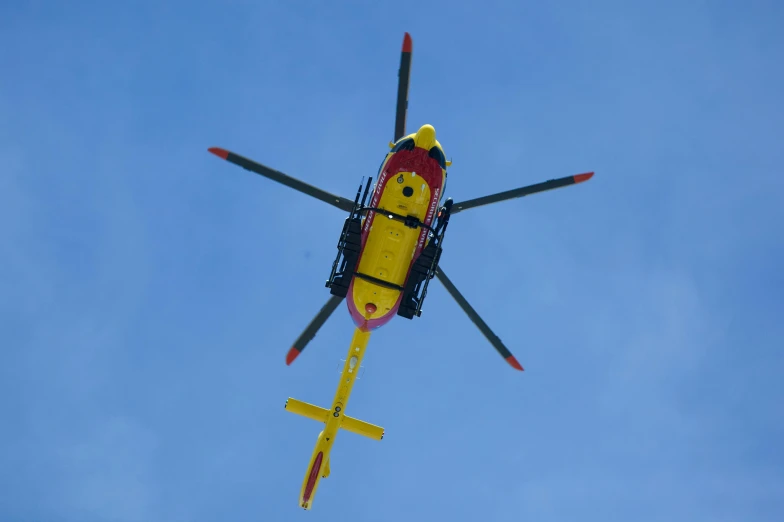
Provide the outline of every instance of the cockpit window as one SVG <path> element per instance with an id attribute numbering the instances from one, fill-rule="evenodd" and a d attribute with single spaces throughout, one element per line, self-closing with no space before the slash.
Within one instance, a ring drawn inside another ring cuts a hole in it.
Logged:
<path id="1" fill-rule="evenodd" d="M 429 154 L 430 157 L 436 159 L 439 163 L 442 169 L 446 170 L 446 164 L 445 157 L 443 153 L 439 147 L 434 147 L 430 149 Z"/>
<path id="2" fill-rule="evenodd" d="M 394 145 L 390 151 L 390 153 L 395 153 L 402 150 L 414 150 L 415 146 L 415 142 L 413 138 L 404 138 Z M 379 169 L 379 175 L 387 159 L 386 155 L 383 160 Z"/>
<path id="3" fill-rule="evenodd" d="M 413 150 L 415 147 L 415 143 L 413 138 L 401 139 L 397 144 L 393 145 L 395 146 L 391 149 L 391 152 L 397 152 L 401 150 Z"/>

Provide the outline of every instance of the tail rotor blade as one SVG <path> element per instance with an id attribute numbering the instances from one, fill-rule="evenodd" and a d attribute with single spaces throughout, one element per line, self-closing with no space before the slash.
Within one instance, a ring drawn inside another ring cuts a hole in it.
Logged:
<path id="1" fill-rule="evenodd" d="M 459 305 L 504 359 L 514 368 L 523 372 L 523 368 L 520 364 L 508 349 L 489 327 L 448 278 L 439 265 L 436 272 L 436 276 Z"/>
<path id="2" fill-rule="evenodd" d="M 491 195 L 480 197 L 454 204 L 452 208 L 452 214 L 472 208 L 521 197 L 528 195 L 584 182 L 592 178 L 595 172 L 590 172 L 581 174 L 555 179 L 540 183 Z"/>
<path id="3" fill-rule="evenodd" d="M 340 303 L 345 298 L 333 295 L 331 297 L 297 339 L 288 353 L 286 359 L 286 364 L 290 365 L 302 351 L 306 346 L 315 336 L 318 331 L 332 314 Z"/>
<path id="4" fill-rule="evenodd" d="M 396 142 L 405 135 L 410 75 L 413 44 L 410 34 L 407 31 L 404 36 L 400 62 L 396 110 L 395 130 L 394 141 Z"/>

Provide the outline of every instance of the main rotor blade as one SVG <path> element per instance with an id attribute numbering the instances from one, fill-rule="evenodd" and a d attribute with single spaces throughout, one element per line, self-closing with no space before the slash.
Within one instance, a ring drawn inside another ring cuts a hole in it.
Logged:
<path id="1" fill-rule="evenodd" d="M 282 184 L 348 212 L 352 210 L 354 205 L 353 201 L 343 197 L 334 195 L 325 191 L 244 157 L 221 148 L 213 147 L 207 150 L 219 157 L 250 171 Z"/>
<path id="2" fill-rule="evenodd" d="M 436 276 L 463 310 L 506 361 L 514 368 L 523 372 L 523 368 L 520 364 L 502 342 L 489 327 L 448 278 L 439 265 L 436 271 Z"/>
<path id="3" fill-rule="evenodd" d="M 406 135 L 405 130 L 407 113 L 409 85 L 412 54 L 412 40 L 410 34 L 406 31 L 403 42 L 399 72 L 395 127 L 394 142 Z"/>
<path id="4" fill-rule="evenodd" d="M 556 179 L 540 183 L 491 195 L 486 196 L 473 199 L 454 204 L 451 210 L 452 214 L 472 208 L 521 197 L 532 194 L 576 184 L 589 180 L 594 174 L 594 172 L 590 172 Z"/>
<path id="5" fill-rule="evenodd" d="M 344 298 L 339 296 L 332 295 L 327 302 L 297 339 L 288 353 L 286 359 L 286 364 L 290 365 L 306 346 L 315 336 L 317 332 L 324 324 Z"/>

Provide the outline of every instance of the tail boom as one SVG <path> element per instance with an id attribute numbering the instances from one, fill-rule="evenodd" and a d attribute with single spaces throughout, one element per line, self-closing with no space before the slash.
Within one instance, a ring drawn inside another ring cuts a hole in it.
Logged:
<path id="1" fill-rule="evenodd" d="M 380 441 L 384 433 L 383 428 L 344 415 L 344 410 L 347 404 L 370 337 L 370 332 L 356 327 L 330 411 L 289 397 L 286 403 L 286 409 L 301 416 L 325 423 L 325 427 L 319 435 L 306 473 L 303 481 L 299 499 L 300 507 L 310 511 L 321 478 L 329 476 L 330 452 L 339 428 Z"/>

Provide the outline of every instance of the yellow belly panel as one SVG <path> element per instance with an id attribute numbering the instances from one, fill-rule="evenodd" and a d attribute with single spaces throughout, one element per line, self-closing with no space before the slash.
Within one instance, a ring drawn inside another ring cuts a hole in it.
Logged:
<path id="1" fill-rule="evenodd" d="M 399 221 L 390 219 L 378 211 L 368 233 L 367 240 L 357 270 L 361 273 L 401 286 L 405 283 L 409 267 L 415 251 L 417 242 L 422 229 L 408 227 Z M 378 207 L 405 216 L 416 216 L 420 221 L 425 219 L 430 202 L 431 194 L 430 188 L 422 177 L 414 173 L 401 173 L 386 182 Z M 372 319 L 383 316 L 393 308 L 398 299 L 400 291 L 380 286 L 357 277 L 354 280 L 352 297 L 358 310 L 365 311 L 365 303 L 374 303 L 378 309 L 367 319 Z M 405 196 L 406 186 L 413 190 L 412 196 Z M 403 182 L 397 182 L 402 175 Z"/>

